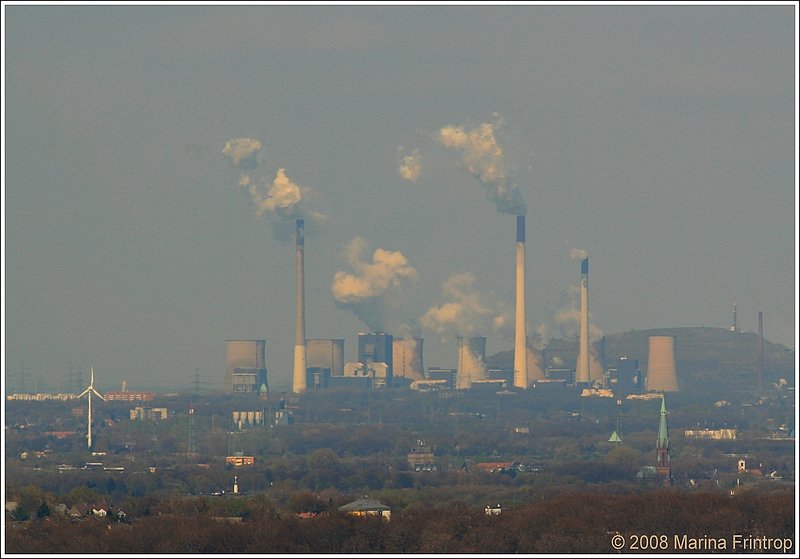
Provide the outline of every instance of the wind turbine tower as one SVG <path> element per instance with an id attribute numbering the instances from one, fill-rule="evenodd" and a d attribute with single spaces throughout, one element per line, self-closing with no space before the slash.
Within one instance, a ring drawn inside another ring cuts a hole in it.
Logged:
<path id="1" fill-rule="evenodd" d="M 88 394 L 88 420 L 87 443 L 87 448 L 91 450 L 92 446 L 92 393 L 105 402 L 105 398 L 100 393 L 96 391 L 93 385 L 93 366 L 90 371 L 90 381 L 89 386 L 77 397 L 80 398 Z"/>

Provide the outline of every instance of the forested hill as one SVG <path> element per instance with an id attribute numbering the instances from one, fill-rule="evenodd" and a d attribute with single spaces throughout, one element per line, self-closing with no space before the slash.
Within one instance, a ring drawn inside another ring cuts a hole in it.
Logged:
<path id="1" fill-rule="evenodd" d="M 675 341 L 676 365 L 679 381 L 689 386 L 698 383 L 705 385 L 723 382 L 734 388 L 746 389 L 756 376 L 758 368 L 757 357 L 758 335 L 751 332 L 732 332 L 724 328 L 701 327 L 674 327 L 624 332 L 604 336 L 595 346 L 606 367 L 612 366 L 616 359 L 623 356 L 638 360 L 641 370 L 646 372 L 648 363 L 648 337 L 653 336 L 675 336 Z M 795 352 L 783 345 L 769 342 L 765 338 L 764 343 L 766 382 L 770 385 L 784 378 L 793 386 L 795 374 Z M 565 366 L 574 367 L 579 344 L 577 340 L 551 340 L 544 352 L 544 358 L 549 366 L 562 361 Z M 492 368 L 507 368 L 513 365 L 513 350 L 496 353 L 487 359 L 487 367 Z"/>

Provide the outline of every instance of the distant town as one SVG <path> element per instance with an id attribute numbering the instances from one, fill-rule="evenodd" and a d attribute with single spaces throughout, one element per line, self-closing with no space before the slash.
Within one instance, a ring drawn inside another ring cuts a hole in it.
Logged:
<path id="1" fill-rule="evenodd" d="M 397 340 L 384 333 L 359 334 L 359 362 L 343 363 L 342 340 L 307 340 L 307 386 L 303 393 L 270 391 L 261 340 L 229 340 L 224 390 L 204 390 L 198 378 L 193 389 L 169 393 L 141 390 L 125 381 L 117 390 L 100 390 L 102 374 L 92 369 L 88 387 L 69 393 L 16 393 L 6 396 L 6 541 L 20 550 L 30 545 L 20 527 L 48 519 L 65 543 L 87 526 L 101 522 L 134 530 L 155 518 L 210 518 L 246 527 L 261 512 L 276 521 L 290 517 L 310 522 L 332 515 L 377 517 L 396 526 L 413 511 L 462 508 L 485 519 L 519 516 L 535 503 L 564 494 L 638 495 L 644 502 L 665 491 L 679 500 L 698 495 L 793 500 L 795 479 L 795 396 L 790 352 L 770 344 L 763 367 L 758 359 L 724 369 L 701 362 L 698 347 L 720 346 L 719 362 L 751 353 L 753 336 L 721 329 L 676 329 L 614 336 L 595 346 L 601 373 L 591 382 L 576 382 L 576 343 L 555 344 L 528 369 L 542 371 L 526 389 L 514 388 L 509 352 L 486 357 L 480 338 L 461 341 L 459 369 L 421 368 L 420 340 Z M 776 525 L 770 538 L 795 537 Z M 725 349 L 730 342 L 746 345 L 740 352 Z M 645 346 L 640 359 L 618 353 L 623 349 L 633 354 Z M 597 553 L 600 543 L 577 549 Z"/>

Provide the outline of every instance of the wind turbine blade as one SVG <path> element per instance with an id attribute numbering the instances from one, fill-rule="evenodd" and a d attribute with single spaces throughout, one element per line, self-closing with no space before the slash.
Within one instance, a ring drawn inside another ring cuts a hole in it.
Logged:
<path id="1" fill-rule="evenodd" d="M 87 389 L 82 392 L 82 393 L 77 396 L 77 398 L 81 398 L 82 397 L 88 393 L 90 389 L 88 387 Z"/>
<path id="2" fill-rule="evenodd" d="M 105 401 L 105 398 L 98 392 L 93 388 L 92 387 L 92 392 L 98 397 L 104 401 Z"/>

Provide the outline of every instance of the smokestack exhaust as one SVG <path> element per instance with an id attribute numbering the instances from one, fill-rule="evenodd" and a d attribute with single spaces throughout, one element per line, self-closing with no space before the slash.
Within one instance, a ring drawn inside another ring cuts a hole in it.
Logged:
<path id="1" fill-rule="evenodd" d="M 471 388 L 473 381 L 486 380 L 486 336 L 469 337 L 458 337 L 458 366 L 456 378 L 456 389 L 462 390 Z"/>
<path id="2" fill-rule="evenodd" d="M 516 228 L 516 280 L 515 303 L 515 335 L 514 358 L 514 372 L 513 381 L 514 387 L 524 389 L 528 388 L 526 322 L 525 309 L 526 305 L 525 298 L 525 216 L 518 214 Z"/>
<path id="3" fill-rule="evenodd" d="M 585 383 L 589 383 L 591 379 L 590 368 L 589 331 L 588 306 L 588 257 L 581 259 L 581 280 L 580 284 L 581 298 L 580 323 L 580 331 L 579 352 L 576 370 L 576 384 Z"/>
<path id="4" fill-rule="evenodd" d="M 293 392 L 299 394 L 307 391 L 306 372 L 305 331 L 304 277 L 304 219 L 296 219 L 296 286 L 295 319 L 296 328 L 295 337 L 293 376 Z"/>

